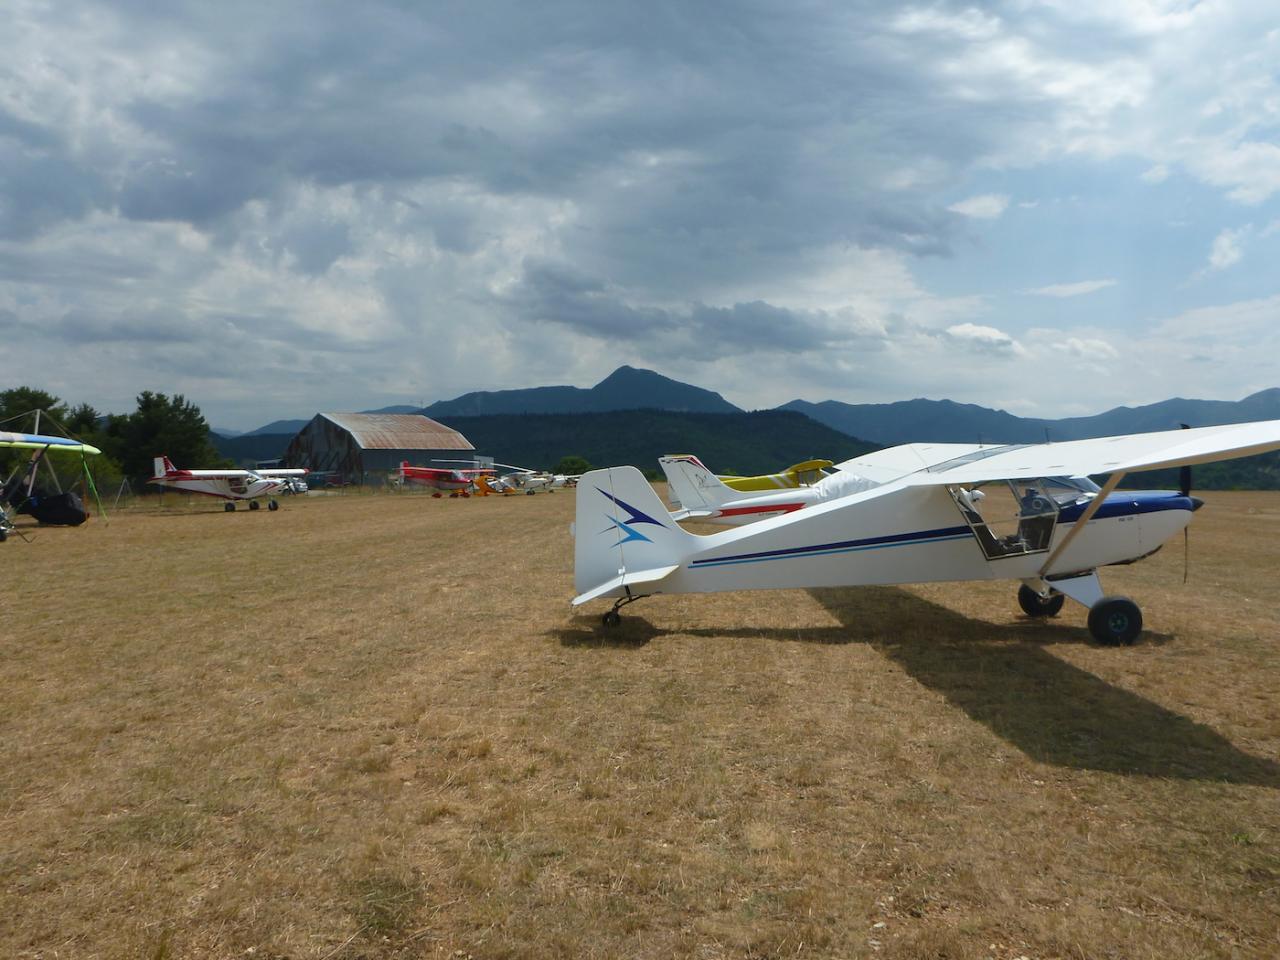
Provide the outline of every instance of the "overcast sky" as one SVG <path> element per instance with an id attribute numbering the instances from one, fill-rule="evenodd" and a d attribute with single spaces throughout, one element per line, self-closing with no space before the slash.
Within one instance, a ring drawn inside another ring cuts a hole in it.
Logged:
<path id="1" fill-rule="evenodd" d="M 1273 1 L 1061 0 L 966 4 L 788 0 L 784 2 L 295 3 L 8 1 L 0 31 L 0 384 L 29 384 L 105 410 L 128 411 L 139 389 L 186 394 L 218 426 L 248 429 L 275 418 L 448 398 L 466 391 L 567 383 L 588 387 L 625 362 L 714 389 L 747 409 L 800 399 L 860 402 L 943 397 L 1054 418 L 1181 395 L 1232 400 L 1280 382 L 1280 14 Z"/>

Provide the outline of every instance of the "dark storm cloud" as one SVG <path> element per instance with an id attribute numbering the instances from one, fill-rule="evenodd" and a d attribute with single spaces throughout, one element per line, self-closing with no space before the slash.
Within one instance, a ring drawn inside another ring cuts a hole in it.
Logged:
<path id="1" fill-rule="evenodd" d="M 555 264 L 527 262 L 523 278 L 507 299 L 507 306 L 530 320 L 553 323 L 607 342 L 644 342 L 658 355 L 667 354 L 706 358 L 756 352 L 797 353 L 861 339 L 859 335 L 827 315 L 786 309 L 757 301 L 723 307 L 694 303 L 679 310 L 651 307 L 637 307 L 626 303 L 619 292 L 587 274 Z"/>
<path id="2" fill-rule="evenodd" d="M 702 255 L 712 244 L 750 270 L 763 259 L 787 259 L 807 247 L 833 242 L 894 246 L 914 252 L 945 252 L 955 217 L 909 194 L 884 194 L 878 181 L 924 154 L 954 153 L 961 162 L 982 148 L 990 121 L 958 111 L 947 121 L 928 109 L 934 95 L 874 26 L 885 22 L 862 7 L 657 4 L 641 8 L 568 4 L 329 7 L 318 17 L 268 5 L 215 16 L 206 5 L 171 6 L 158 20 L 117 5 L 122 23 L 139 29 L 138 55 L 164 48 L 167 34 L 206 42 L 215 68 L 200 87 L 183 93 L 140 91 L 119 107 L 142 139 L 117 141 L 118 191 L 113 201 L 126 217 L 207 224 L 256 199 L 269 199 L 298 181 L 327 185 L 466 180 L 494 193 L 563 197 L 579 204 L 596 233 L 589 245 L 620 270 L 641 271 L 636 254 L 684 246 Z M 84 202 L 68 205 L 63 216 L 81 215 Z"/>

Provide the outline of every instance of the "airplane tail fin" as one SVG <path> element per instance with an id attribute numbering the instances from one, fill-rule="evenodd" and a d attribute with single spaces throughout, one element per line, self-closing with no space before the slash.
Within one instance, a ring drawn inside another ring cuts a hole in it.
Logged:
<path id="1" fill-rule="evenodd" d="M 597 597 L 622 597 L 634 593 L 662 592 L 655 586 L 678 570 L 693 547 L 695 536 L 680 528 L 639 470 L 629 465 L 592 471 L 581 476 L 576 490 L 575 549 L 575 606 Z"/>
<path id="2" fill-rule="evenodd" d="M 153 458 L 153 468 L 155 477 L 162 477 L 177 471 L 167 455 L 159 457 Z"/>
<path id="3" fill-rule="evenodd" d="M 674 455 L 659 458 L 659 463 L 668 480 L 670 496 L 680 506 L 689 511 L 716 510 L 725 503 L 742 495 L 726 485 L 699 461 L 695 455 Z"/>

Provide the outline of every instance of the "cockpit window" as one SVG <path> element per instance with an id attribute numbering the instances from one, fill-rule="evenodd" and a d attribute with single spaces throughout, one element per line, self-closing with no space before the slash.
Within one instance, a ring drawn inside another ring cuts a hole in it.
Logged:
<path id="1" fill-rule="evenodd" d="M 1073 502 L 1086 493 L 1069 485 L 1054 488 L 1042 480 L 1029 481 L 1003 481 L 971 487 L 952 486 L 948 489 L 987 558 L 991 560 L 1048 551 L 1061 504 Z"/>

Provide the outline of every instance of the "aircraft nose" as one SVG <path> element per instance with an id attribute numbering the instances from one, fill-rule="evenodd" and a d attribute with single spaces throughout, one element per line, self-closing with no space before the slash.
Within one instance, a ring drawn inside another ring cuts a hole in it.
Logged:
<path id="1" fill-rule="evenodd" d="M 1204 501 L 1200 498 L 1193 496 L 1189 498 L 1191 503 L 1192 512 L 1198 511 L 1204 504 Z"/>

